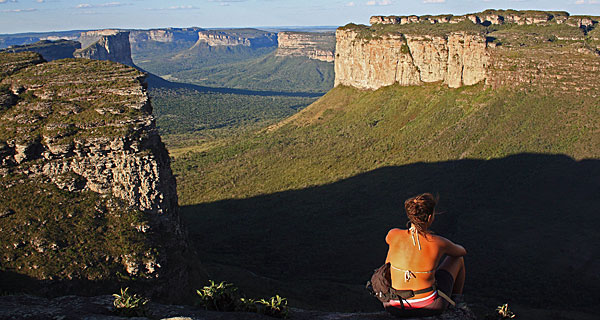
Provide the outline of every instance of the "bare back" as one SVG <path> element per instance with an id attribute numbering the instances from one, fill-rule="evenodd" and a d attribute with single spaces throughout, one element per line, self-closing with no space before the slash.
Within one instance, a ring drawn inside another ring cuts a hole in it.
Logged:
<path id="1" fill-rule="evenodd" d="M 386 240 L 389 246 L 386 262 L 390 262 L 392 266 L 391 271 L 392 287 L 399 290 L 417 290 L 431 287 L 435 282 L 435 272 L 442 256 L 445 254 L 452 256 L 462 256 L 467 252 L 460 246 L 453 243 L 447 239 L 436 235 L 427 235 L 427 237 L 421 234 L 416 237 L 411 235 L 411 231 L 403 229 L 393 229 L 388 232 Z M 412 275 L 407 275 L 407 271 L 411 271 Z M 419 294 L 416 298 L 420 298 Z"/>

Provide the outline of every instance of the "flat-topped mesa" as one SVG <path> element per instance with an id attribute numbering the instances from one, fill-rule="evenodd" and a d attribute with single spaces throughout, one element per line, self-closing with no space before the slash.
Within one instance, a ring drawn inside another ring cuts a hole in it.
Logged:
<path id="1" fill-rule="evenodd" d="M 198 31 L 203 30 L 199 28 L 194 27 L 192 28 L 171 28 L 161 29 L 139 30 L 131 30 L 129 40 L 132 45 L 149 41 L 161 42 L 165 43 L 169 43 L 181 40 L 194 42 L 198 40 Z"/>
<path id="2" fill-rule="evenodd" d="M 425 23 L 437 24 L 442 23 L 459 23 L 468 20 L 475 24 L 490 25 L 497 25 L 513 23 L 520 25 L 559 24 L 565 24 L 582 28 L 590 29 L 599 22 L 599 17 L 587 16 L 572 16 L 567 12 L 558 11 L 556 12 L 527 10 L 529 11 L 505 10 L 487 10 L 480 13 L 467 14 L 459 16 L 449 15 L 440 15 L 434 16 L 430 15 L 418 16 L 414 15 L 406 16 L 372 16 L 370 19 L 370 25 L 383 24 L 400 24 Z"/>
<path id="3" fill-rule="evenodd" d="M 304 56 L 316 60 L 327 62 L 334 62 L 335 40 L 335 33 L 320 33 L 298 32 L 278 32 L 278 48 L 276 52 L 276 56 Z"/>
<path id="4" fill-rule="evenodd" d="M 108 60 L 125 64 L 131 66 L 135 66 L 131 58 L 131 49 L 129 39 L 129 32 L 125 31 L 110 29 L 91 31 L 81 33 L 79 40 L 82 44 L 82 48 L 74 52 L 75 57 L 99 60 Z"/>
<path id="5" fill-rule="evenodd" d="M 219 31 L 209 30 L 198 31 L 198 42 L 193 46 L 206 45 L 213 47 L 220 46 L 243 46 L 256 48 L 263 47 L 271 47 L 277 45 L 277 37 L 275 33 L 270 33 L 257 30 L 245 29 L 238 30 Z"/>
<path id="6" fill-rule="evenodd" d="M 0 232 L 0 256 L 5 257 L 1 266 L 40 281 L 88 280 L 95 283 L 103 280 L 118 281 L 119 275 L 156 282 L 150 290 L 156 292 L 176 292 L 186 284 L 187 267 L 174 261 L 183 261 L 182 250 L 186 250 L 185 237 L 180 228 L 175 179 L 171 171 L 168 153 L 157 132 L 142 73 L 130 67 L 112 62 L 82 59 L 67 59 L 43 63 L 39 55 L 29 52 L 13 54 L 0 53 L 0 220 L 5 231 L 11 228 L 19 235 L 15 238 L 7 232 Z M 30 192 L 37 200 L 20 201 L 13 196 L 25 191 Z M 102 290 L 88 282 L 70 292 Z"/>
<path id="7" fill-rule="evenodd" d="M 484 36 L 459 32 L 455 32 L 445 36 L 389 34 L 380 37 L 364 38 L 355 30 L 347 30 L 340 28 L 336 33 L 335 85 L 345 85 L 365 89 L 375 89 L 397 83 L 401 85 L 418 85 L 424 83 L 443 82 L 453 89 L 464 85 L 472 85 L 486 79 L 489 59 L 488 45 Z"/>

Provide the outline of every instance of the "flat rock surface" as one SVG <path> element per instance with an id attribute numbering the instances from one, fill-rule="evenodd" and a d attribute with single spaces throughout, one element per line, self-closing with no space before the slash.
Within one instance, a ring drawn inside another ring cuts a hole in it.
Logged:
<path id="1" fill-rule="evenodd" d="M 275 319 L 261 314 L 234 312 L 220 312 L 208 311 L 191 306 L 167 305 L 151 302 L 147 306 L 147 317 L 127 318 L 116 315 L 112 304 L 114 299 L 111 295 L 106 295 L 93 297 L 65 296 L 54 298 L 47 298 L 28 295 L 14 295 L 10 296 L 0 296 L 0 319 L 130 319 L 198 319 L 217 320 L 250 319 Z M 290 310 L 289 319 L 357 320 L 362 319 L 396 319 L 384 311 L 373 313 L 344 313 L 317 311 L 310 311 L 292 308 Z M 453 320 L 464 319 L 475 319 L 474 315 L 466 306 L 450 310 L 441 316 L 424 318 L 423 319 Z"/>

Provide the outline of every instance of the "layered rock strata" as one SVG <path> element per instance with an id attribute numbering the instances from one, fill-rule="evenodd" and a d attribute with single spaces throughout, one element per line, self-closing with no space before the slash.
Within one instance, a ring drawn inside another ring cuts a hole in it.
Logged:
<path id="1" fill-rule="evenodd" d="M 249 32 L 245 32 L 243 28 L 241 31 L 237 31 L 233 30 L 225 32 L 226 31 L 198 31 L 198 40 L 195 46 L 204 44 L 212 47 L 219 46 L 243 46 L 256 48 L 259 47 L 269 47 L 277 45 L 277 35 L 273 33 L 262 32 L 258 30 L 253 30 Z"/>
<path id="2" fill-rule="evenodd" d="M 81 33 L 79 40 L 82 48 L 74 52 L 74 57 L 101 60 L 108 60 L 125 64 L 131 66 L 135 66 L 131 58 L 131 48 L 129 40 L 129 31 L 112 30 L 108 30 L 102 30 L 85 32 Z"/>
<path id="3" fill-rule="evenodd" d="M 151 41 L 166 43 L 170 43 L 179 41 L 192 42 L 196 42 L 198 39 L 198 32 L 203 29 L 197 28 L 168 28 L 166 29 L 136 30 L 131 30 L 129 38 L 131 45 L 135 44 Z"/>
<path id="4" fill-rule="evenodd" d="M 311 59 L 329 62 L 334 62 L 335 40 L 335 35 L 332 33 L 319 33 L 297 32 L 278 32 L 278 48 L 276 52 L 276 56 L 303 56 Z"/>
<path id="5" fill-rule="evenodd" d="M 94 281 L 115 280 L 116 275 L 158 281 L 162 285 L 153 285 L 151 291 L 180 290 L 184 285 L 187 272 L 185 266 L 174 261 L 183 261 L 182 253 L 187 247 L 179 222 L 175 179 L 171 171 L 169 156 L 158 134 L 143 79 L 144 75 L 133 68 L 107 61 L 72 59 L 41 63 L 39 56 L 31 53 L 0 54 L 3 76 L 0 80 L 0 183 L 0 211 L 11 214 L 1 217 L 0 246 L 1 271 L 19 274 L 41 281 L 89 280 Z M 19 200 L 13 197 L 26 189 L 38 198 Z M 8 65 L 18 66 L 9 70 Z"/>
<path id="6" fill-rule="evenodd" d="M 489 62 L 488 45 L 484 37 L 463 32 L 457 32 L 444 36 L 390 34 L 380 37 L 366 38 L 361 36 L 354 30 L 337 29 L 336 36 L 335 85 L 341 85 L 352 86 L 363 89 L 374 89 L 397 83 L 401 85 L 418 85 L 423 83 L 442 82 L 453 88 L 475 84 L 486 79 L 486 69 Z"/>
<path id="7" fill-rule="evenodd" d="M 588 16 L 571 16 L 566 12 L 527 11 L 503 10 L 487 10 L 483 12 L 458 16 L 449 15 L 427 16 L 372 16 L 370 19 L 370 24 L 400 24 L 425 23 L 437 24 L 442 23 L 457 23 L 468 20 L 475 24 L 490 25 L 498 25 L 510 23 L 521 25 L 556 24 L 565 24 L 572 26 L 583 28 L 591 28 L 598 23 L 600 17 Z"/>

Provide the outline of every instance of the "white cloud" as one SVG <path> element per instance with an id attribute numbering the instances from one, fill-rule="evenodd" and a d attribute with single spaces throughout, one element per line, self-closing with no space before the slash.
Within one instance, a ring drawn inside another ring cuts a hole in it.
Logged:
<path id="1" fill-rule="evenodd" d="M 127 3 L 113 2 L 109 2 L 107 3 L 103 3 L 94 5 L 86 3 L 77 5 L 76 8 L 97 8 L 116 7 L 131 5 Z"/>
<path id="2" fill-rule="evenodd" d="M 371 0 L 367 2 L 366 5 L 371 6 L 379 5 L 380 6 L 385 6 L 393 4 L 391 0 L 381 0 L 379 1 Z"/>
<path id="3" fill-rule="evenodd" d="M 423 3 L 444 3 L 447 1 L 445 0 L 423 0 Z"/>
<path id="4" fill-rule="evenodd" d="M 599 0 L 587 0 L 587 5 L 588 4 L 599 4 L 600 2 Z M 581 4 L 585 4 L 586 2 L 585 0 L 576 0 L 575 3 L 575 4 L 579 5 Z"/>
<path id="5" fill-rule="evenodd" d="M 17 2 L 17 0 L 0 0 L 0 3 L 15 2 Z"/>
<path id="6" fill-rule="evenodd" d="M 37 9 L 32 8 L 28 8 L 26 9 L 19 9 L 7 10 L 3 10 L 0 12 L 7 13 L 15 13 L 30 12 L 37 11 Z"/>

